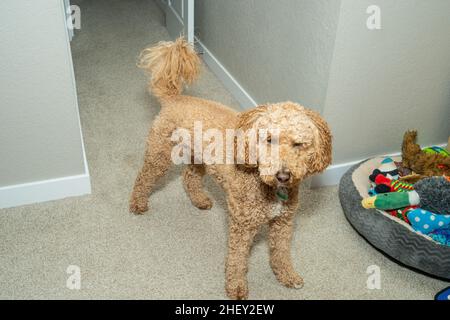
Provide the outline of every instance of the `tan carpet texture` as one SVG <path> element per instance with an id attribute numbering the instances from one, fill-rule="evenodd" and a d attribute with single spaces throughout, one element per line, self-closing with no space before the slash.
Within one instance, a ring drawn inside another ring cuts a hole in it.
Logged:
<path id="1" fill-rule="evenodd" d="M 0 299 L 92 299 L 225 299 L 224 282 L 224 261 L 226 256 L 227 220 L 224 194 L 212 181 L 208 180 L 207 189 L 215 203 L 211 211 L 201 211 L 192 206 L 182 187 L 179 175 L 180 168 L 175 168 L 151 197 L 151 212 L 139 217 L 128 213 L 128 199 L 134 180 L 142 162 L 146 136 L 152 120 L 159 111 L 159 104 L 146 91 L 146 77 L 134 66 L 138 53 L 146 45 L 169 39 L 162 11 L 150 0 L 109 0 L 81 1 L 73 1 L 82 8 L 82 29 L 76 31 L 72 47 L 82 125 L 93 190 L 92 195 L 8 209 L 0 210 Z M 269 266 L 267 244 L 263 233 L 257 239 L 251 255 L 248 278 L 251 299 L 430 299 L 448 283 L 414 272 L 395 263 L 373 248 L 355 232 L 346 220 L 339 204 L 337 187 L 301 190 L 301 205 L 296 222 L 293 250 L 295 266 L 306 282 L 304 288 L 299 290 L 285 288 L 277 282 Z M 237 108 L 237 103 L 210 71 L 204 66 L 200 81 L 188 90 L 189 94 L 212 99 Z M 68 265 L 80 266 L 81 290 L 71 290 L 66 287 Z M 373 265 L 380 266 L 381 289 L 367 289 L 367 268 Z"/>

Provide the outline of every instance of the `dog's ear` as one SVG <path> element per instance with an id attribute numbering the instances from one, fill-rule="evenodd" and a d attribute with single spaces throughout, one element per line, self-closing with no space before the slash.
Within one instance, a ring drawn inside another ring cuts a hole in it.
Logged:
<path id="1" fill-rule="evenodd" d="M 318 133 L 315 139 L 315 151 L 310 159 L 309 170 L 311 174 L 319 173 L 323 171 L 331 164 L 332 160 L 332 136 L 328 125 L 324 119 L 322 118 L 320 114 L 310 109 L 304 109 L 307 115 L 313 122 L 317 129 Z"/>
<path id="2" fill-rule="evenodd" d="M 237 131 L 237 134 L 241 134 L 241 138 L 235 137 L 234 141 L 235 159 L 236 163 L 243 164 L 247 167 L 253 168 L 257 167 L 257 142 L 258 132 L 254 126 L 257 119 L 263 114 L 267 112 L 267 106 L 261 105 L 244 112 L 241 112 L 238 116 L 238 122 L 236 127 Z M 243 143 L 243 146 L 239 147 L 240 143 Z M 243 152 L 243 155 L 238 153 Z M 252 153 L 253 157 L 250 157 Z M 253 128 L 253 132 L 251 131 Z"/>

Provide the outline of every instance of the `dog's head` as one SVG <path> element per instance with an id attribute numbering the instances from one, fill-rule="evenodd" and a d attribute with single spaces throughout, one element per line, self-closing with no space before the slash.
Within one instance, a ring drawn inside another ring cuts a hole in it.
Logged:
<path id="1" fill-rule="evenodd" d="M 250 139 L 251 135 L 245 135 L 244 141 L 242 162 L 248 167 L 258 168 L 260 176 L 263 182 L 271 186 L 284 186 L 289 187 L 297 184 L 307 176 L 321 172 L 331 163 L 331 134 L 328 126 L 324 119 L 316 112 L 291 102 L 284 102 L 256 107 L 239 115 L 238 128 L 245 132 L 253 131 L 257 132 L 256 139 Z"/>

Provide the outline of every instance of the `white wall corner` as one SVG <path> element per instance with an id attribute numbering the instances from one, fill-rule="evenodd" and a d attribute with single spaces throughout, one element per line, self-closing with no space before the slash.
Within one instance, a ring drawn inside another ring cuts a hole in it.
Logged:
<path id="1" fill-rule="evenodd" d="M 89 174 L 85 174 L 65 177 L 40 181 L 3 187 L 0 188 L 0 208 L 9 208 L 29 204 L 61 199 L 69 197 L 79 196 L 89 194 L 91 193 L 91 187 Z"/>
<path id="2" fill-rule="evenodd" d="M 77 114 L 77 120 L 79 128 L 81 148 L 84 170 L 83 174 L 26 183 L 0 187 L 0 208 L 7 208 L 30 204 L 43 202 L 78 196 L 86 195 L 91 193 L 91 184 L 89 171 L 81 126 L 81 122 L 78 103 L 75 77 L 73 68 L 70 41 L 70 34 L 65 31 L 66 39 L 66 47 L 67 53 L 70 63 L 71 79 L 73 86 L 73 97 Z M 61 9 L 65 20 L 63 25 L 67 28 L 67 24 L 66 10 L 70 0 L 61 1 Z"/>
<path id="3" fill-rule="evenodd" d="M 208 49 L 196 36 L 195 38 L 195 43 L 200 47 L 203 60 L 206 64 L 219 79 L 223 84 L 227 90 L 231 93 L 238 102 L 243 109 L 248 109 L 258 105 L 257 103 L 251 96 L 239 83 L 230 73 L 220 62 Z"/>

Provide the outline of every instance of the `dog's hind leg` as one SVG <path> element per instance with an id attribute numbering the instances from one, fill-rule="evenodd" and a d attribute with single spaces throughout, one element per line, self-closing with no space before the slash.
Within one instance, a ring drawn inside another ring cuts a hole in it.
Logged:
<path id="1" fill-rule="evenodd" d="M 186 167 L 183 174 L 183 184 L 185 189 L 187 193 L 190 198 L 193 205 L 200 209 L 210 209 L 212 206 L 212 202 L 203 190 L 203 186 L 202 179 L 205 174 L 205 167 L 202 165 L 195 165 L 191 164 Z"/>
<path id="2" fill-rule="evenodd" d="M 156 125 L 150 132 L 147 143 L 147 149 L 145 155 L 143 166 L 136 179 L 130 200 L 129 207 L 131 212 L 138 213 L 142 213 L 148 210 L 148 198 L 153 188 L 159 179 L 166 174 L 172 163 L 171 156 L 171 151 L 172 145 L 168 134 L 159 129 Z"/>

